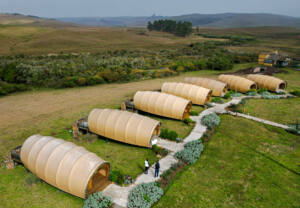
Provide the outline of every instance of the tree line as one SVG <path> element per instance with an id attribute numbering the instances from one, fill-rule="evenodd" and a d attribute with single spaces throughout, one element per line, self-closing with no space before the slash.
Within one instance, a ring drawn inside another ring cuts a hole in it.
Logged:
<path id="1" fill-rule="evenodd" d="M 175 34 L 175 35 L 184 37 L 190 35 L 192 32 L 192 23 L 187 21 L 177 21 L 179 22 L 172 20 L 167 20 L 160 19 L 162 20 L 156 20 L 152 22 L 150 20 L 147 27 L 149 31 L 155 30 L 156 31 L 161 31 L 170 33 Z"/>

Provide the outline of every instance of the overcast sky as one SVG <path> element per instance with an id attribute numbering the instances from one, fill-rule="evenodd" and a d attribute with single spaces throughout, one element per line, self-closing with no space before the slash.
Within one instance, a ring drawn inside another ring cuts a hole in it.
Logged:
<path id="1" fill-rule="evenodd" d="M 19 13 L 44 17 L 101 17 L 124 16 L 150 16 L 154 14 L 166 16 L 193 13 L 201 13 L 205 14 L 212 13 L 223 13 L 227 12 L 242 13 L 273 13 L 300 17 L 300 0 L 0 0 L 0 13 Z"/>

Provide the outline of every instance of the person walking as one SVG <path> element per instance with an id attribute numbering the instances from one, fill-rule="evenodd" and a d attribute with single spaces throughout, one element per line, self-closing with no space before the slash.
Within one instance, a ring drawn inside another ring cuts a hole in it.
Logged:
<path id="1" fill-rule="evenodd" d="M 149 164 L 149 162 L 147 158 L 144 163 L 145 169 L 145 174 L 148 174 Z"/>
<path id="2" fill-rule="evenodd" d="M 158 160 L 155 165 L 155 177 L 154 175 L 155 178 L 159 176 L 159 173 L 160 165 Z"/>

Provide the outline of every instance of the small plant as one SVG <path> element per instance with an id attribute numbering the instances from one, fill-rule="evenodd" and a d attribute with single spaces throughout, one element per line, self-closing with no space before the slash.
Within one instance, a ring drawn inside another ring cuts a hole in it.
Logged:
<path id="1" fill-rule="evenodd" d="M 125 176 L 121 171 L 117 170 L 113 170 L 113 172 L 112 170 L 109 176 L 109 180 L 116 183 L 120 185 L 123 185 L 125 182 Z"/>
<path id="2" fill-rule="evenodd" d="M 133 189 L 130 193 L 128 199 L 128 208 L 149 208 L 161 198 L 163 194 L 163 190 L 159 187 L 158 187 L 156 183 L 152 182 L 150 183 L 144 183 L 140 184 Z"/>
<path id="3" fill-rule="evenodd" d="M 295 90 L 289 93 L 293 95 L 294 95 L 298 97 L 300 97 L 300 90 Z"/>
<path id="4" fill-rule="evenodd" d="M 101 192 L 97 192 L 88 196 L 88 197 L 84 202 L 83 208 L 109 208 L 111 207 L 113 203 L 111 198 L 109 197 L 103 196 Z"/>
<path id="5" fill-rule="evenodd" d="M 286 130 L 289 132 L 295 134 L 300 135 L 300 125 L 299 121 L 298 121 L 294 124 L 289 125 L 289 129 Z"/>
<path id="6" fill-rule="evenodd" d="M 206 108 L 210 108 L 214 106 L 210 103 L 206 103 L 205 106 Z"/>
<path id="7" fill-rule="evenodd" d="M 202 141 L 199 139 L 185 144 L 184 146 L 184 150 L 182 150 L 176 153 L 175 156 L 178 159 L 182 160 L 188 164 L 192 164 L 195 163 L 200 156 L 202 152 L 204 147 L 203 146 Z"/>
<path id="8" fill-rule="evenodd" d="M 263 99 L 278 99 L 281 98 L 277 95 L 274 95 L 268 92 L 269 91 L 263 91 L 265 92 L 261 92 L 260 94 Z"/>
<path id="9" fill-rule="evenodd" d="M 157 155 L 166 156 L 168 154 L 168 150 L 167 150 L 156 145 L 153 145 L 152 147 L 152 151 Z"/>
<path id="10" fill-rule="evenodd" d="M 183 122 L 188 125 L 192 123 L 194 123 L 194 121 L 190 118 L 185 118 Z"/>
<path id="11" fill-rule="evenodd" d="M 227 99 L 231 98 L 231 92 L 229 91 L 224 95 L 224 99 Z"/>
<path id="12" fill-rule="evenodd" d="M 241 113 L 243 112 L 239 109 L 239 104 L 232 104 L 228 107 L 231 111 Z"/>
<path id="13" fill-rule="evenodd" d="M 237 93 L 233 93 L 232 92 L 231 97 L 239 97 L 243 96 L 243 94 L 236 92 Z"/>
<path id="14" fill-rule="evenodd" d="M 263 92 L 267 92 L 268 90 L 264 88 L 259 88 L 257 91 L 259 94 Z"/>
<path id="15" fill-rule="evenodd" d="M 249 96 L 257 96 L 258 94 L 256 90 L 254 89 L 252 89 L 248 91 L 247 94 Z"/>
<path id="16" fill-rule="evenodd" d="M 176 140 L 178 136 L 177 132 L 172 130 L 167 129 L 169 128 L 165 128 L 161 130 L 160 137 L 166 139 L 173 141 L 177 141 Z"/>
<path id="17" fill-rule="evenodd" d="M 223 99 L 219 97 L 216 97 L 212 99 L 211 102 L 222 104 L 224 103 L 224 100 Z"/>
<path id="18" fill-rule="evenodd" d="M 199 114 L 199 113 L 195 111 L 191 111 L 190 114 L 192 116 L 198 116 Z"/>
<path id="19" fill-rule="evenodd" d="M 31 173 L 28 173 L 25 179 L 25 183 L 30 186 L 31 186 L 38 183 L 40 180 L 40 179 Z"/>
<path id="20" fill-rule="evenodd" d="M 213 113 L 203 116 L 202 120 L 201 118 L 201 123 L 206 126 L 210 129 L 213 129 L 214 127 L 219 125 L 220 121 L 220 117 L 215 113 Z"/>
<path id="21" fill-rule="evenodd" d="M 278 91 L 277 94 L 282 95 L 286 95 L 286 92 L 281 90 L 282 91 Z"/>

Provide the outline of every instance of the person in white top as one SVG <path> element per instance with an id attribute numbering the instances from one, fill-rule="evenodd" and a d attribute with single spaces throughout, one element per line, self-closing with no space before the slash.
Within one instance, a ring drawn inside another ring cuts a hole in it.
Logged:
<path id="1" fill-rule="evenodd" d="M 149 162 L 147 158 L 144 163 L 145 167 L 145 174 L 148 174 L 149 164 Z"/>

